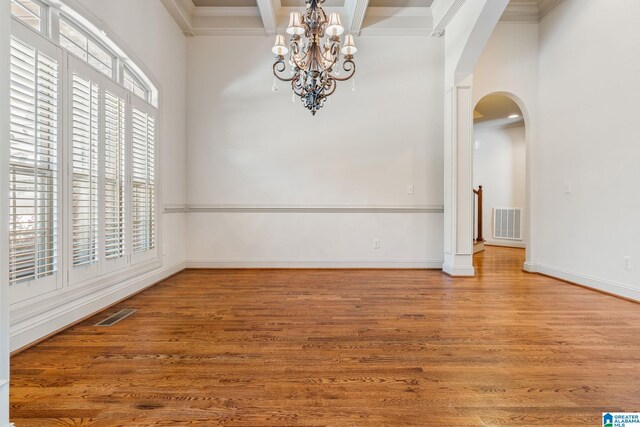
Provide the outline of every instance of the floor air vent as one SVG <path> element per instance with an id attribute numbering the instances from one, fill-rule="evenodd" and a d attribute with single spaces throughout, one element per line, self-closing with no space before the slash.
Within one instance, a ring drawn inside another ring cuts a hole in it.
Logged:
<path id="1" fill-rule="evenodd" d="M 111 326 L 115 324 L 136 312 L 136 309 L 124 309 L 112 315 L 106 319 L 96 324 L 95 326 L 99 326 L 104 327 Z"/>

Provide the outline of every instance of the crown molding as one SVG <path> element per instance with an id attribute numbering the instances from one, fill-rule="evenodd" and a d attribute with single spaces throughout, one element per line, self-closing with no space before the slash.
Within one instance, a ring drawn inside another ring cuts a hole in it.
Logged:
<path id="1" fill-rule="evenodd" d="M 221 16 L 225 17 L 230 16 L 261 16 L 260 11 L 258 7 L 196 7 L 194 11 L 192 16 L 211 17 L 217 17 Z"/>
<path id="2" fill-rule="evenodd" d="M 539 22 L 539 8 L 537 0 L 531 0 L 531 1 L 515 3 L 511 2 L 509 4 L 505 10 L 500 20 L 503 21 L 528 22 Z"/>
<path id="3" fill-rule="evenodd" d="M 196 8 L 192 0 L 161 0 L 162 3 L 178 25 L 185 36 L 189 37 L 193 36 L 192 25 L 193 14 Z"/>
<path id="4" fill-rule="evenodd" d="M 195 28 L 193 31 L 193 36 L 211 37 L 212 36 L 258 36 L 265 37 L 265 32 L 264 28 L 215 28 Z"/>
<path id="5" fill-rule="evenodd" d="M 564 0 L 539 0 L 539 21 L 543 20 L 543 19 L 559 6 L 566 1 Z"/>
<path id="6" fill-rule="evenodd" d="M 500 21 L 513 22 L 533 22 L 537 23 L 541 21 L 561 4 L 566 0 L 520 0 L 516 2 L 510 2 L 503 14 Z"/>

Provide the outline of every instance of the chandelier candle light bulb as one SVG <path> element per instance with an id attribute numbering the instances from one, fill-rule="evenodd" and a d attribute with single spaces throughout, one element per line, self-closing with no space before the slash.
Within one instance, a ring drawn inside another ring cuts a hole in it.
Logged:
<path id="1" fill-rule="evenodd" d="M 291 83 L 294 99 L 297 95 L 302 101 L 304 106 L 314 115 L 323 107 L 327 99 L 335 92 L 338 82 L 349 80 L 354 76 L 356 67 L 353 58 L 357 51 L 354 38 L 351 34 L 346 34 L 342 48 L 340 37 L 344 31 L 339 13 L 326 14 L 321 6 L 326 0 L 306 0 L 306 10 L 304 15 L 294 12 L 290 14 L 289 25 L 286 31 L 291 37 L 288 47 L 284 35 L 277 35 L 275 44 L 272 50 L 276 57 L 276 61 L 273 65 L 273 73 L 279 80 Z M 286 76 L 287 61 L 291 69 L 291 74 Z M 344 77 L 339 77 L 341 67 L 346 73 Z M 284 58 L 289 53 L 289 60 Z"/>

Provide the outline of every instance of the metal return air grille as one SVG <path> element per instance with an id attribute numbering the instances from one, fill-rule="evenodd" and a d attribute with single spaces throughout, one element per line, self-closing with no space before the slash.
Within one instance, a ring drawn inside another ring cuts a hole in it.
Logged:
<path id="1" fill-rule="evenodd" d="M 115 324 L 136 312 L 136 309 L 124 309 L 112 315 L 106 319 L 96 324 L 95 326 L 105 327 L 114 325 Z"/>
<path id="2" fill-rule="evenodd" d="M 522 208 L 494 208 L 494 239 L 518 240 L 522 240 Z"/>

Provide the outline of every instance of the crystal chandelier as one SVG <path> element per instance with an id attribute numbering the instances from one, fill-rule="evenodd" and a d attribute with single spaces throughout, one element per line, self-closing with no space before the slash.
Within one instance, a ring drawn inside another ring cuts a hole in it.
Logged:
<path id="1" fill-rule="evenodd" d="M 344 32 L 339 13 L 331 13 L 328 18 L 321 5 L 326 0 L 306 0 L 306 11 L 304 16 L 296 12 L 291 13 L 288 27 L 286 31 L 291 37 L 290 46 L 286 47 L 284 35 L 277 35 L 275 44 L 272 50 L 276 57 L 276 61 L 273 65 L 273 70 L 275 77 L 282 81 L 291 82 L 292 90 L 302 101 L 305 107 L 314 115 L 322 108 L 328 97 L 335 92 L 338 81 L 345 81 L 351 79 L 355 73 L 355 64 L 352 58 L 357 51 L 353 36 L 349 34 L 345 36 L 344 44 L 340 47 L 340 37 Z M 289 53 L 290 76 L 285 75 L 286 66 L 285 57 Z M 344 55 L 342 63 L 342 70 L 347 73 L 340 78 L 340 52 Z"/>

